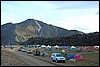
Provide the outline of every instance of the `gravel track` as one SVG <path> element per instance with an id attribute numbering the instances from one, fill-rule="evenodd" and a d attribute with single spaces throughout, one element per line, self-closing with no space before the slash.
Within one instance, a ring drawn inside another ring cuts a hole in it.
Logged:
<path id="1" fill-rule="evenodd" d="M 28 66 L 30 65 L 24 62 L 25 61 L 19 60 L 21 59 L 17 57 L 17 56 L 10 52 L 5 50 L 1 50 L 1 66 Z"/>
<path id="2" fill-rule="evenodd" d="M 22 52 L 14 51 L 16 50 L 12 49 L 14 50 L 8 49 L 4 50 L 1 50 L 1 66 L 56 66 L 56 65 L 43 61 L 36 58 L 30 56 Z"/>

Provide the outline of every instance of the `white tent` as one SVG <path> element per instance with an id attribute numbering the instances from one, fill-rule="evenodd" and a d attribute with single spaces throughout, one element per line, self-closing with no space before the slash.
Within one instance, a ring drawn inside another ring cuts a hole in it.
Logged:
<path id="1" fill-rule="evenodd" d="M 41 45 L 41 48 L 46 48 L 46 46 L 45 45 Z"/>
<path id="2" fill-rule="evenodd" d="M 75 48 L 77 47 L 71 46 L 71 48 Z"/>
<path id="3" fill-rule="evenodd" d="M 94 48 L 99 48 L 99 46 L 94 46 Z"/>
<path id="4" fill-rule="evenodd" d="M 51 48 L 52 47 L 48 45 L 47 48 Z"/>
<path id="5" fill-rule="evenodd" d="M 56 45 L 55 47 L 54 45 L 54 48 L 58 48 L 60 47 Z"/>

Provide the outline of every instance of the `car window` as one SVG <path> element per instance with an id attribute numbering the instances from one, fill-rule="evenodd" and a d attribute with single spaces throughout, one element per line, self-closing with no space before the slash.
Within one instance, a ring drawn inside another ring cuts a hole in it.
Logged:
<path id="1" fill-rule="evenodd" d="M 55 55 L 58 57 L 59 57 L 63 56 L 60 54 Z"/>

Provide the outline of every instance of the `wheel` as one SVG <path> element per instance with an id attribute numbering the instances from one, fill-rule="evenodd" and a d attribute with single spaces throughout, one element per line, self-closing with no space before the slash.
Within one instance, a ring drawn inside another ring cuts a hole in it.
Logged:
<path id="1" fill-rule="evenodd" d="M 54 63 L 53 57 L 52 60 Z"/>
<path id="2" fill-rule="evenodd" d="M 58 60 L 56 58 L 56 63 L 58 63 Z"/>
<path id="3" fill-rule="evenodd" d="M 54 62 L 53 58 L 52 61 Z"/>
<path id="4" fill-rule="evenodd" d="M 65 61 L 62 62 L 65 63 Z"/>

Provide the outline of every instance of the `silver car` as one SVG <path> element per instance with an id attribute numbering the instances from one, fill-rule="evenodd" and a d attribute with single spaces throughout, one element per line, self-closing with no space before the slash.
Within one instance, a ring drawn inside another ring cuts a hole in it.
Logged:
<path id="1" fill-rule="evenodd" d="M 63 61 L 64 64 L 65 62 L 65 57 L 62 57 L 64 56 L 60 53 L 52 53 L 51 57 L 52 61 L 56 61 L 58 64 L 59 61 Z"/>
<path id="2" fill-rule="evenodd" d="M 30 54 L 32 53 L 32 50 L 28 50 L 27 53 Z"/>
<path id="3" fill-rule="evenodd" d="M 23 47 L 21 50 L 22 52 L 26 52 L 26 51 Z"/>

